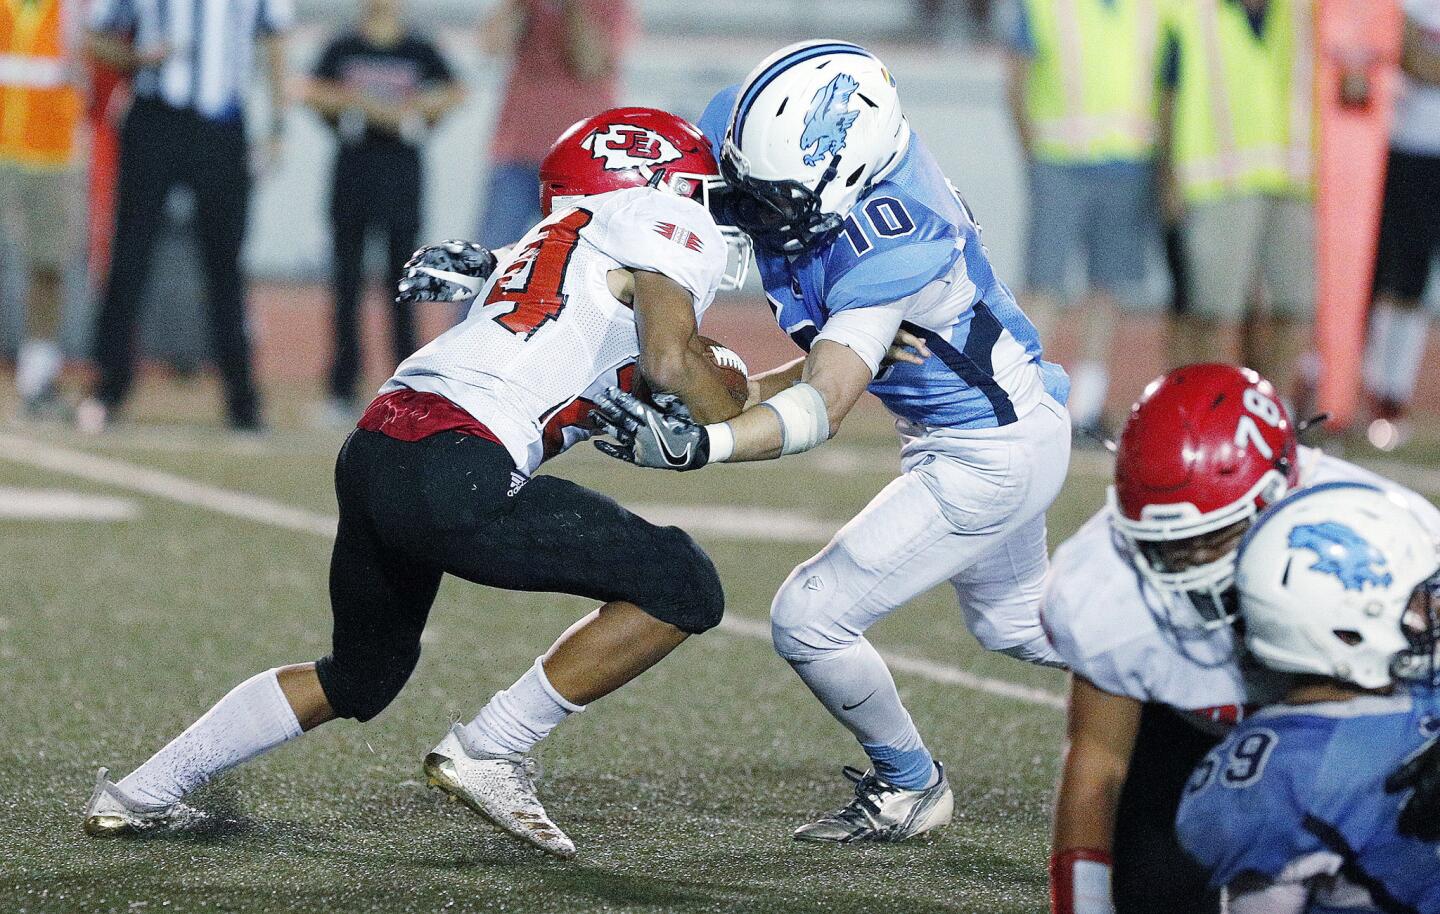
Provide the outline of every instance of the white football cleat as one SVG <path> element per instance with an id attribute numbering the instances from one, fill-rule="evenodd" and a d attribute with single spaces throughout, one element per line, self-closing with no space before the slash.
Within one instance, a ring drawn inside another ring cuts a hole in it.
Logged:
<path id="1" fill-rule="evenodd" d="M 108 769 L 103 767 L 98 770 L 96 785 L 84 812 L 83 831 L 94 837 L 113 837 L 164 828 L 178 828 L 191 826 L 207 818 L 206 813 L 181 803 L 155 808 L 146 808 L 136 804 L 122 793 L 116 784 L 108 780 Z"/>
<path id="2" fill-rule="evenodd" d="M 553 856 L 563 859 L 573 858 L 576 853 L 575 844 L 550 819 L 536 796 L 529 759 L 521 755 L 473 756 L 468 753 L 460 737 L 461 725 L 456 723 L 444 738 L 426 757 L 423 765 L 429 786 L 438 788 L 464 804 L 503 831 Z"/>
<path id="3" fill-rule="evenodd" d="M 796 830 L 793 837 L 798 841 L 820 843 L 848 843 L 866 841 L 899 842 L 950 823 L 953 815 L 954 798 L 942 764 L 935 762 L 939 779 L 935 785 L 925 789 L 911 790 L 898 787 L 880 779 L 871 771 L 863 772 L 847 765 L 843 771 L 845 777 L 855 783 L 855 798 L 844 807 Z"/>

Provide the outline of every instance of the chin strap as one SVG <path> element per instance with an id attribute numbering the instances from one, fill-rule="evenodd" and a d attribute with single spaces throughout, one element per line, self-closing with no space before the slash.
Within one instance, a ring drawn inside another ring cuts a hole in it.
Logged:
<path id="1" fill-rule="evenodd" d="M 1050 860 L 1051 914 L 1114 914 L 1111 890 L 1112 857 L 1108 852 L 1091 848 L 1072 848 L 1052 855 Z"/>

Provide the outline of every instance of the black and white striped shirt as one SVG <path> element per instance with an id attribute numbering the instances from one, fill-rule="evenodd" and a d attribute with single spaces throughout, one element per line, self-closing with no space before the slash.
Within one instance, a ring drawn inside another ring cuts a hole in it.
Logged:
<path id="1" fill-rule="evenodd" d="M 243 112 L 252 76 L 255 40 L 288 29 L 293 17 L 292 0 L 95 0 L 88 21 L 93 31 L 131 33 L 137 52 L 163 45 L 171 52 L 161 64 L 136 71 L 133 86 L 136 97 L 155 99 L 175 107 L 193 110 L 209 120 L 237 121 Z"/>

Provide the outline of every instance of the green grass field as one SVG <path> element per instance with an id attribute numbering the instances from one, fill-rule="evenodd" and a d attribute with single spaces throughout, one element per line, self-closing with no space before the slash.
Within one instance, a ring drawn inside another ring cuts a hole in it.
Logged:
<path id="1" fill-rule="evenodd" d="M 324 518 L 333 516 L 332 461 L 343 432 L 302 431 L 300 402 L 277 404 L 281 430 L 261 442 L 237 440 L 207 426 L 213 401 L 200 392 L 187 425 L 145 414 L 101 439 L 78 440 L 61 429 L 0 429 L 0 508 L 20 490 L 62 490 L 129 500 L 135 516 L 119 521 L 0 520 L 0 738 L 0 911 L 508 911 L 1039 912 L 1045 908 L 1048 811 L 1062 733 L 1064 676 L 980 652 L 964 629 L 948 590 L 938 590 L 905 607 L 873 631 L 880 649 L 908 659 L 896 672 L 902 694 L 957 791 L 957 821 L 931 839 L 894 847 L 821 848 L 796 845 L 788 835 L 805 817 L 843 802 L 848 791 L 839 766 L 864 762 L 852 739 L 828 717 L 769 646 L 764 625 L 774 587 L 893 475 L 898 460 L 891 432 L 878 410 L 858 415 L 837 441 L 802 459 L 681 476 L 624 468 L 582 446 L 551 469 L 633 503 L 706 513 L 718 505 L 745 509 L 729 531 L 699 532 L 727 587 L 730 625 L 688 643 L 646 676 L 562 726 L 541 748 L 543 800 L 581 848 L 578 860 L 560 863 L 524 849 L 421 783 L 420 760 L 453 719 L 470 717 L 493 692 L 509 684 L 589 603 L 569 598 L 502 593 L 447 579 L 432 618 L 419 668 L 402 696 L 372 724 L 337 721 L 195 795 L 214 823 L 196 833 L 101 842 L 80 833 L 80 814 L 99 764 L 124 774 L 236 683 L 262 669 L 324 654 L 329 636 Z M 1084 454 L 1051 516 L 1054 544 L 1101 503 L 1105 460 Z M 279 522 L 235 516 L 253 501 L 200 504 L 218 488 L 297 509 Z M 955 670 L 1044 691 L 1022 700 L 965 687 L 945 678 Z M 781 531 L 773 517 L 804 522 Z"/>

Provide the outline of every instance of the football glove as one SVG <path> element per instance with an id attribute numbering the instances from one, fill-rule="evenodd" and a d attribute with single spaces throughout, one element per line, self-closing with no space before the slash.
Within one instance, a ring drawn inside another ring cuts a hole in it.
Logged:
<path id="1" fill-rule="evenodd" d="M 1402 807 L 1398 820 L 1398 830 L 1400 834 L 1428 842 L 1440 841 L 1440 739 L 1436 739 L 1387 777 L 1385 787 L 1386 793 L 1397 793 L 1409 790 L 1414 790 Z"/>
<path id="2" fill-rule="evenodd" d="M 641 466 L 682 471 L 697 469 L 707 464 L 709 455 L 709 436 L 706 430 L 694 422 L 685 406 L 678 398 L 662 396 L 657 398 L 663 405 L 654 407 L 611 385 L 597 400 L 591 416 L 601 429 L 615 438 L 616 443 L 596 439 L 595 446 L 608 456 Z"/>
<path id="3" fill-rule="evenodd" d="M 426 302 L 458 302 L 476 297 L 497 266 L 497 260 L 493 253 L 478 243 L 459 240 L 449 240 L 420 248 L 406 263 L 398 283 L 396 301 L 403 304 Z"/>

